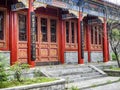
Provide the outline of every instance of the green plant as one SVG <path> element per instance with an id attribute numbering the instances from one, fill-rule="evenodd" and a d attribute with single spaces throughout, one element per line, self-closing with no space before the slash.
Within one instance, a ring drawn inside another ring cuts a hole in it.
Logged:
<path id="1" fill-rule="evenodd" d="M 7 81 L 7 78 L 8 76 L 5 71 L 4 65 L 1 61 L 0 63 L 0 84 L 1 84 L 5 81 Z"/>
<path id="2" fill-rule="evenodd" d="M 96 86 L 98 85 L 94 84 L 90 87 L 98 87 Z"/>
<path id="3" fill-rule="evenodd" d="M 72 90 L 78 90 L 80 89 L 76 86 L 73 86 L 69 89 Z"/>
<path id="4" fill-rule="evenodd" d="M 29 67 L 29 65 L 27 64 L 22 63 L 24 64 L 22 64 L 18 62 L 17 62 L 9 68 L 13 71 L 14 75 L 14 79 L 15 79 L 20 82 L 22 81 L 21 76 L 23 74 L 23 70 L 27 70 Z"/>
<path id="5" fill-rule="evenodd" d="M 42 72 L 40 70 L 36 69 L 34 71 L 34 77 L 38 77 L 42 76 Z"/>
<path id="6" fill-rule="evenodd" d="M 18 86 L 27 85 L 38 83 L 49 82 L 57 80 L 58 79 L 53 78 L 43 77 L 40 77 L 36 78 L 31 78 L 33 79 L 27 78 L 25 79 L 24 82 L 21 83 L 21 82 L 15 80 L 5 81 L 1 87 L 1 83 L 0 85 L 0 90 L 1 90 L 1 88 L 6 88 Z M 4 86 L 3 87 L 3 85 L 4 85 Z M 3 90 L 4 89 L 2 89 L 2 90 Z M 25 90 L 26 90 L 26 89 L 25 88 Z"/>
<path id="7" fill-rule="evenodd" d="M 117 60 L 116 57 L 114 53 L 112 53 L 112 60 Z"/>
<path id="8" fill-rule="evenodd" d="M 114 66 L 111 65 L 109 68 L 110 69 L 112 69 Z"/>
<path id="9" fill-rule="evenodd" d="M 107 83 L 108 84 L 112 83 L 111 80 L 108 80 Z"/>

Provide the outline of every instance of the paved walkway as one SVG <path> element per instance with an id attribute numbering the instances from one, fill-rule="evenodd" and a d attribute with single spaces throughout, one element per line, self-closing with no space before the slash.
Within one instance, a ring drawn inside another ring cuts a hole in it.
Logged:
<path id="1" fill-rule="evenodd" d="M 114 83 L 105 85 L 92 88 L 86 89 L 82 89 L 85 90 L 120 90 L 120 82 L 118 82 Z"/>
<path id="2" fill-rule="evenodd" d="M 104 77 L 93 79 L 82 81 L 74 83 L 68 84 L 68 88 L 73 87 L 71 86 L 75 86 L 79 88 L 81 89 L 79 90 L 83 89 L 83 90 L 86 88 L 93 87 L 101 85 L 108 84 L 112 82 L 116 82 L 116 81 L 120 80 L 120 77 L 113 77 L 107 76 L 109 77 Z M 89 90 L 89 89 L 85 89 L 87 90 Z M 103 90 L 107 90 L 105 89 L 103 89 Z M 95 90 L 95 89 L 94 88 L 94 90 Z M 114 89 L 113 88 L 113 90 L 114 90 Z M 119 88 L 119 90 L 120 90 L 120 89 Z M 101 89 L 101 90 L 102 90 L 102 89 Z"/>

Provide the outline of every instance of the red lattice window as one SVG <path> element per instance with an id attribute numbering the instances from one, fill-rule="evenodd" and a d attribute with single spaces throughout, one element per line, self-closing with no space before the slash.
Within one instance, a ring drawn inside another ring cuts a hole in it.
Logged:
<path id="1" fill-rule="evenodd" d="M 101 25 L 93 24 L 95 25 L 91 25 L 91 45 L 92 49 L 96 49 L 97 51 L 97 49 L 101 50 L 102 48 L 102 30 L 101 32 L 102 28 L 102 25 Z"/>
<path id="2" fill-rule="evenodd" d="M 50 29 L 51 35 L 51 42 L 56 42 L 56 20 L 52 20 L 54 19 L 50 20 L 50 28 L 51 30 Z"/>
<path id="3" fill-rule="evenodd" d="M 69 49 L 76 49 L 77 47 L 77 22 L 73 20 L 69 20 L 71 21 L 66 21 L 65 24 L 65 31 L 66 35 L 65 33 L 66 39 L 66 48 Z"/>
<path id="4" fill-rule="evenodd" d="M 4 12 L 2 11 L 0 11 L 0 40 L 4 40 Z"/>
<path id="5" fill-rule="evenodd" d="M 26 41 L 27 39 L 26 24 L 26 15 L 20 14 L 18 14 L 19 22 L 19 40 L 22 41 Z"/>
<path id="6" fill-rule="evenodd" d="M 47 34 L 47 19 L 45 18 L 41 18 L 41 30 L 42 38 L 42 42 L 47 42 L 48 41 Z"/>

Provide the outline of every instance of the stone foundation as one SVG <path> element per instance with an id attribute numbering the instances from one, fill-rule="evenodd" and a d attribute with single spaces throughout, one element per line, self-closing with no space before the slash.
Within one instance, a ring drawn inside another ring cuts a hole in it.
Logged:
<path id="1" fill-rule="evenodd" d="M 3 61 L 1 62 L 5 63 L 6 67 L 9 66 L 10 66 L 10 51 L 0 51 L 0 59 L 3 59 L 1 60 L 0 61 Z"/>
<path id="2" fill-rule="evenodd" d="M 92 51 L 91 54 L 91 62 L 103 62 L 103 52 L 101 51 Z"/>
<path id="3" fill-rule="evenodd" d="M 69 51 L 64 53 L 65 57 L 65 63 L 69 64 L 73 64 L 76 63 L 77 65 L 78 61 L 78 52 L 76 51 Z M 91 62 L 103 62 L 103 52 L 101 51 L 92 51 L 91 54 Z M 88 51 L 84 51 L 84 63 L 88 63 Z"/>
<path id="4" fill-rule="evenodd" d="M 84 63 L 87 63 L 88 61 L 88 52 L 86 51 L 84 51 Z"/>
<path id="5" fill-rule="evenodd" d="M 65 63 L 69 64 L 73 63 L 71 64 L 76 63 L 78 63 L 78 55 L 77 51 L 68 51 L 70 52 L 66 52 L 64 53 L 65 57 Z"/>

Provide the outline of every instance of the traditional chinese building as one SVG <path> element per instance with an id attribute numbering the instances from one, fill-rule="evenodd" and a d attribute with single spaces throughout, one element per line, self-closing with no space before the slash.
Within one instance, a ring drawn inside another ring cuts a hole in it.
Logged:
<path id="1" fill-rule="evenodd" d="M 108 62 L 109 60 L 109 48 L 108 44 L 107 25 L 107 19 L 116 19 L 116 20 L 120 19 L 120 11 L 118 11 L 119 6 L 100 0 L 0 0 L 0 50 L 4 52 L 5 51 L 9 51 L 10 53 L 10 63 L 11 65 L 15 63 L 17 61 L 24 63 L 28 63 L 33 66 L 37 65 L 41 65 L 53 63 L 55 64 L 74 63 L 82 64 L 88 62 L 99 62 L 97 61 Z"/>

